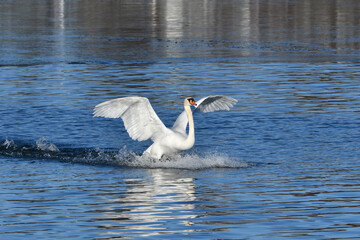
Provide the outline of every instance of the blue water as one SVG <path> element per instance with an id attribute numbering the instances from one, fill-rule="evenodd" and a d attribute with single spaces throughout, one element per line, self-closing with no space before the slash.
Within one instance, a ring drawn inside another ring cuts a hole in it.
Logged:
<path id="1" fill-rule="evenodd" d="M 2 94 L 0 104 L 0 161 L 1 239 L 108 239 L 112 238 L 183 239 L 357 239 L 360 231 L 360 161 L 360 115 L 359 48 L 360 32 L 358 18 L 360 4 L 356 1 L 245 1 L 208 1 L 204 2 L 168 1 L 15 1 L 1 1 L 0 16 L 0 87 Z M 100 102 L 123 96 L 143 96 L 149 98 L 156 112 L 167 126 L 171 126 L 181 112 L 184 97 L 192 96 L 196 99 L 215 94 L 231 96 L 239 101 L 230 111 L 194 115 L 196 140 L 195 147 L 167 161 L 154 161 L 139 156 L 152 142 L 134 142 L 127 134 L 120 119 L 92 118 L 93 107 Z"/>

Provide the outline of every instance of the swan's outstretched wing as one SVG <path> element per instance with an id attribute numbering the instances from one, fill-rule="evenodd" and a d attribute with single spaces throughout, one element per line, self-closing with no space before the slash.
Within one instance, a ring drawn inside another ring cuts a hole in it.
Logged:
<path id="1" fill-rule="evenodd" d="M 199 112 L 197 111 L 204 112 L 211 112 L 220 111 L 224 110 L 229 111 L 230 109 L 238 101 L 235 99 L 230 97 L 219 95 L 215 95 L 217 96 L 208 96 L 203 98 L 196 102 L 197 106 L 194 112 Z"/>
<path id="2" fill-rule="evenodd" d="M 159 118 L 152 107 L 148 99 L 144 97 L 125 97 L 111 100 L 101 103 L 95 106 L 94 111 L 94 117 L 118 118 L 122 118 L 126 129 L 128 133 L 133 140 L 143 141 L 150 138 L 154 141 L 164 135 L 168 130 Z"/>
<path id="3" fill-rule="evenodd" d="M 237 101 L 236 99 L 229 97 L 220 95 L 217 95 L 213 96 L 208 96 L 203 98 L 196 102 L 197 105 L 195 110 L 192 112 L 211 112 L 227 110 L 228 111 Z M 172 128 L 175 131 L 182 132 L 186 132 L 186 128 L 188 121 L 185 111 L 183 111 L 179 116 L 175 122 Z"/>

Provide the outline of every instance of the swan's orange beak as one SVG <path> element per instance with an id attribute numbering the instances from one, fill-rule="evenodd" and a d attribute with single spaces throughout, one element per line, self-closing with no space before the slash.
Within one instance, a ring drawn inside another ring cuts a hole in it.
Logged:
<path id="1" fill-rule="evenodd" d="M 190 104 L 196 107 L 197 105 L 194 100 L 190 100 Z"/>

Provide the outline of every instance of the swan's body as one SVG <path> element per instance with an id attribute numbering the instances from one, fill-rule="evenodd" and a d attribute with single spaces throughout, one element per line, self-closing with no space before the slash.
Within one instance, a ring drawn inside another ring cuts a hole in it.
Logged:
<path id="1" fill-rule="evenodd" d="M 195 136 L 193 116 L 191 105 L 197 108 L 193 111 L 212 112 L 222 110 L 228 110 L 238 101 L 232 98 L 224 96 L 209 96 L 199 100 L 196 104 L 193 98 L 186 98 L 184 101 L 184 110 L 179 116 L 171 129 L 166 127 L 156 114 L 148 99 L 144 97 L 127 97 L 115 99 L 98 104 L 94 109 L 94 117 L 118 118 L 122 118 L 126 129 L 130 137 L 134 140 L 142 141 L 150 139 L 154 142 L 143 154 L 149 155 L 152 158 L 159 159 L 164 155 L 170 155 L 192 148 L 195 142 Z M 186 131 L 187 125 L 189 122 L 189 131 L 187 135 Z"/>

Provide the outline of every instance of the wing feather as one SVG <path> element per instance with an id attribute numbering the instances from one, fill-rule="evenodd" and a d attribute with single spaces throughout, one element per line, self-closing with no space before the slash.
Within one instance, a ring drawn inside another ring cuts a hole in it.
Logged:
<path id="1" fill-rule="evenodd" d="M 214 95 L 212 96 L 208 96 L 203 98 L 196 102 L 198 104 L 193 112 L 207 112 L 224 111 L 229 111 L 232 106 L 237 103 L 237 100 L 233 98 L 221 95 Z M 186 128 L 188 123 L 188 119 L 184 110 L 179 116 L 175 122 L 172 128 L 172 130 L 180 132 L 186 132 Z"/>
<path id="2" fill-rule="evenodd" d="M 237 100 L 233 98 L 225 96 L 217 95 L 214 96 L 211 96 L 205 97 L 197 101 L 197 106 L 195 110 L 195 112 L 209 112 L 222 111 L 224 110 L 229 111 L 232 106 L 237 103 Z"/>
<path id="3" fill-rule="evenodd" d="M 95 106 L 93 115 L 94 117 L 117 118 L 121 118 L 128 133 L 130 137 L 134 140 L 143 141 L 151 138 L 154 142 L 158 138 L 162 137 L 168 130 L 159 118 L 152 107 L 148 99 L 144 97 L 125 97 L 111 100 L 101 103 Z"/>

